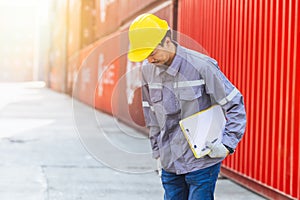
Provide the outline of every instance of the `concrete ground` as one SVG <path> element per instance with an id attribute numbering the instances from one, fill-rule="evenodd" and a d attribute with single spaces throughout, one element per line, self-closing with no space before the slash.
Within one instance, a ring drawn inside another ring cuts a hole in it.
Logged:
<path id="1" fill-rule="evenodd" d="M 150 142 L 143 135 L 119 122 L 112 117 L 100 112 L 96 111 L 64 94 L 60 94 L 43 87 L 43 83 L 5 84 L 1 83 L 0 88 L 1 96 L 0 105 L 0 200 L 7 200 L 121 200 L 152 200 L 163 199 L 163 191 L 160 184 L 160 180 L 154 171 L 156 165 L 151 158 Z M 256 200 L 265 199 L 227 179 L 218 179 L 215 197 L 221 200 L 232 200 L 239 199 Z"/>

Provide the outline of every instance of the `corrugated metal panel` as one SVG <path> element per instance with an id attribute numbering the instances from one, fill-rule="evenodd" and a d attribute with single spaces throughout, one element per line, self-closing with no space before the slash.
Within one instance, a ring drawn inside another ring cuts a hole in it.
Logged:
<path id="1" fill-rule="evenodd" d="M 246 183 L 258 192 L 275 199 L 285 198 L 300 198 L 300 150 L 299 127 L 300 121 L 299 117 L 300 107 L 299 92 L 300 79 L 299 61 L 295 59 L 299 57 L 299 4 L 297 0 L 259 0 L 233 1 L 211 0 L 179 0 L 178 17 L 178 30 L 198 41 L 207 51 L 210 55 L 218 60 L 222 70 L 239 89 L 244 94 L 248 120 L 246 133 L 234 156 L 229 157 L 224 163 L 224 172 L 241 182 Z"/>
<path id="2" fill-rule="evenodd" d="M 98 80 L 97 79 L 97 61 L 98 57 L 92 52 L 95 52 L 95 48 L 91 45 L 81 50 L 78 61 L 77 65 L 74 66 L 76 67 L 80 67 L 74 71 L 74 81 L 72 93 L 72 96 L 77 99 L 93 107 L 95 107 L 95 93 L 97 85 Z"/>
<path id="3" fill-rule="evenodd" d="M 158 2 L 161 3 L 167 1 L 171 1 L 169 0 L 131 0 L 119 0 L 120 5 L 119 9 L 120 13 L 123 13 L 120 15 L 120 19 L 122 24 L 128 20 L 128 18 L 130 18 L 134 16 L 138 13 L 141 13 L 141 10 L 145 9 L 145 8 L 150 6 L 151 8 L 151 4 Z"/>
<path id="4" fill-rule="evenodd" d="M 117 30 L 120 24 L 120 20 L 119 19 L 122 14 L 121 10 L 119 10 L 119 4 L 120 4 L 119 0 L 96 0 L 96 11 L 95 15 L 96 23 L 96 34 L 95 38 L 99 39 L 112 33 Z"/>
<path id="5" fill-rule="evenodd" d="M 96 7 L 96 0 L 81 0 L 81 44 L 81 48 L 87 47 L 87 46 L 96 41 L 96 31 L 97 27 L 96 26 L 97 22 Z"/>
<path id="6" fill-rule="evenodd" d="M 120 79 L 119 74 L 120 68 L 119 61 L 120 55 L 118 50 L 120 49 L 120 39 L 119 34 L 117 31 L 115 34 L 111 35 L 106 38 L 104 38 L 95 44 L 95 48 L 92 53 L 89 57 L 89 59 L 95 57 L 93 61 L 89 65 L 97 66 L 95 75 L 97 75 L 97 87 L 94 93 L 95 97 L 95 106 L 96 108 L 106 112 L 112 114 L 112 102 L 113 100 L 117 102 L 120 100 L 119 93 L 115 93 L 115 89 L 119 79 Z M 114 112 L 117 112 L 117 108 L 114 108 Z"/>
<path id="7" fill-rule="evenodd" d="M 125 23 L 131 18 L 142 10 L 144 10 L 149 7 L 153 7 L 155 5 L 161 4 L 163 1 L 155 0 L 92 0 L 95 1 L 96 11 L 95 13 L 91 13 L 94 15 L 96 21 L 95 30 L 95 38 L 99 39 L 113 33 L 117 31 L 121 24 Z M 165 1 L 171 1 L 167 0 Z"/>

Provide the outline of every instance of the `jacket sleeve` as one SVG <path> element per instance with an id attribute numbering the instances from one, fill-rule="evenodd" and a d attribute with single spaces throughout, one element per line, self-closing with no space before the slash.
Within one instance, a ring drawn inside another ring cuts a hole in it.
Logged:
<path id="1" fill-rule="evenodd" d="M 211 95 L 212 100 L 219 104 L 223 108 L 226 118 L 226 123 L 222 141 L 223 144 L 233 149 L 235 149 L 238 143 L 241 139 L 245 131 L 246 121 L 246 115 L 243 97 L 239 90 L 230 82 L 220 70 L 216 61 L 212 59 L 212 60 L 208 61 L 208 66 L 204 70 L 203 77 L 205 81 L 206 87 L 206 92 Z"/>
<path id="2" fill-rule="evenodd" d="M 143 111 L 146 124 L 146 125 L 149 129 L 149 136 L 151 144 L 152 150 L 152 156 L 155 160 L 156 159 L 160 157 L 159 153 L 158 140 L 158 139 L 160 135 L 160 129 L 154 110 L 153 112 L 153 107 L 151 102 L 149 92 L 149 87 L 143 75 L 142 82 L 142 99 Z"/>

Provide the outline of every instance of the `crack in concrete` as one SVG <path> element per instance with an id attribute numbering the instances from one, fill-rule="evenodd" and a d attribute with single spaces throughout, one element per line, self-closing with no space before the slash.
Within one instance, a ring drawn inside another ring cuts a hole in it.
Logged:
<path id="1" fill-rule="evenodd" d="M 45 171 L 45 167 L 42 165 L 41 167 L 40 165 L 41 171 L 41 173 L 43 177 L 42 185 L 44 182 L 44 193 L 43 191 L 44 195 L 44 200 L 49 200 L 49 182 Z"/>

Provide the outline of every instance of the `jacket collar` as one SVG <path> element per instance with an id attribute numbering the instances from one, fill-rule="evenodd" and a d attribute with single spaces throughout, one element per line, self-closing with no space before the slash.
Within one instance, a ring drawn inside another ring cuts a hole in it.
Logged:
<path id="1" fill-rule="evenodd" d="M 170 66 L 166 69 L 160 68 L 161 67 L 156 67 L 156 75 L 160 75 L 163 72 L 165 72 L 169 74 L 170 75 L 175 77 L 179 71 L 183 58 L 183 49 L 180 45 L 176 43 L 177 48 L 176 49 L 176 54 L 173 61 L 172 62 Z"/>

